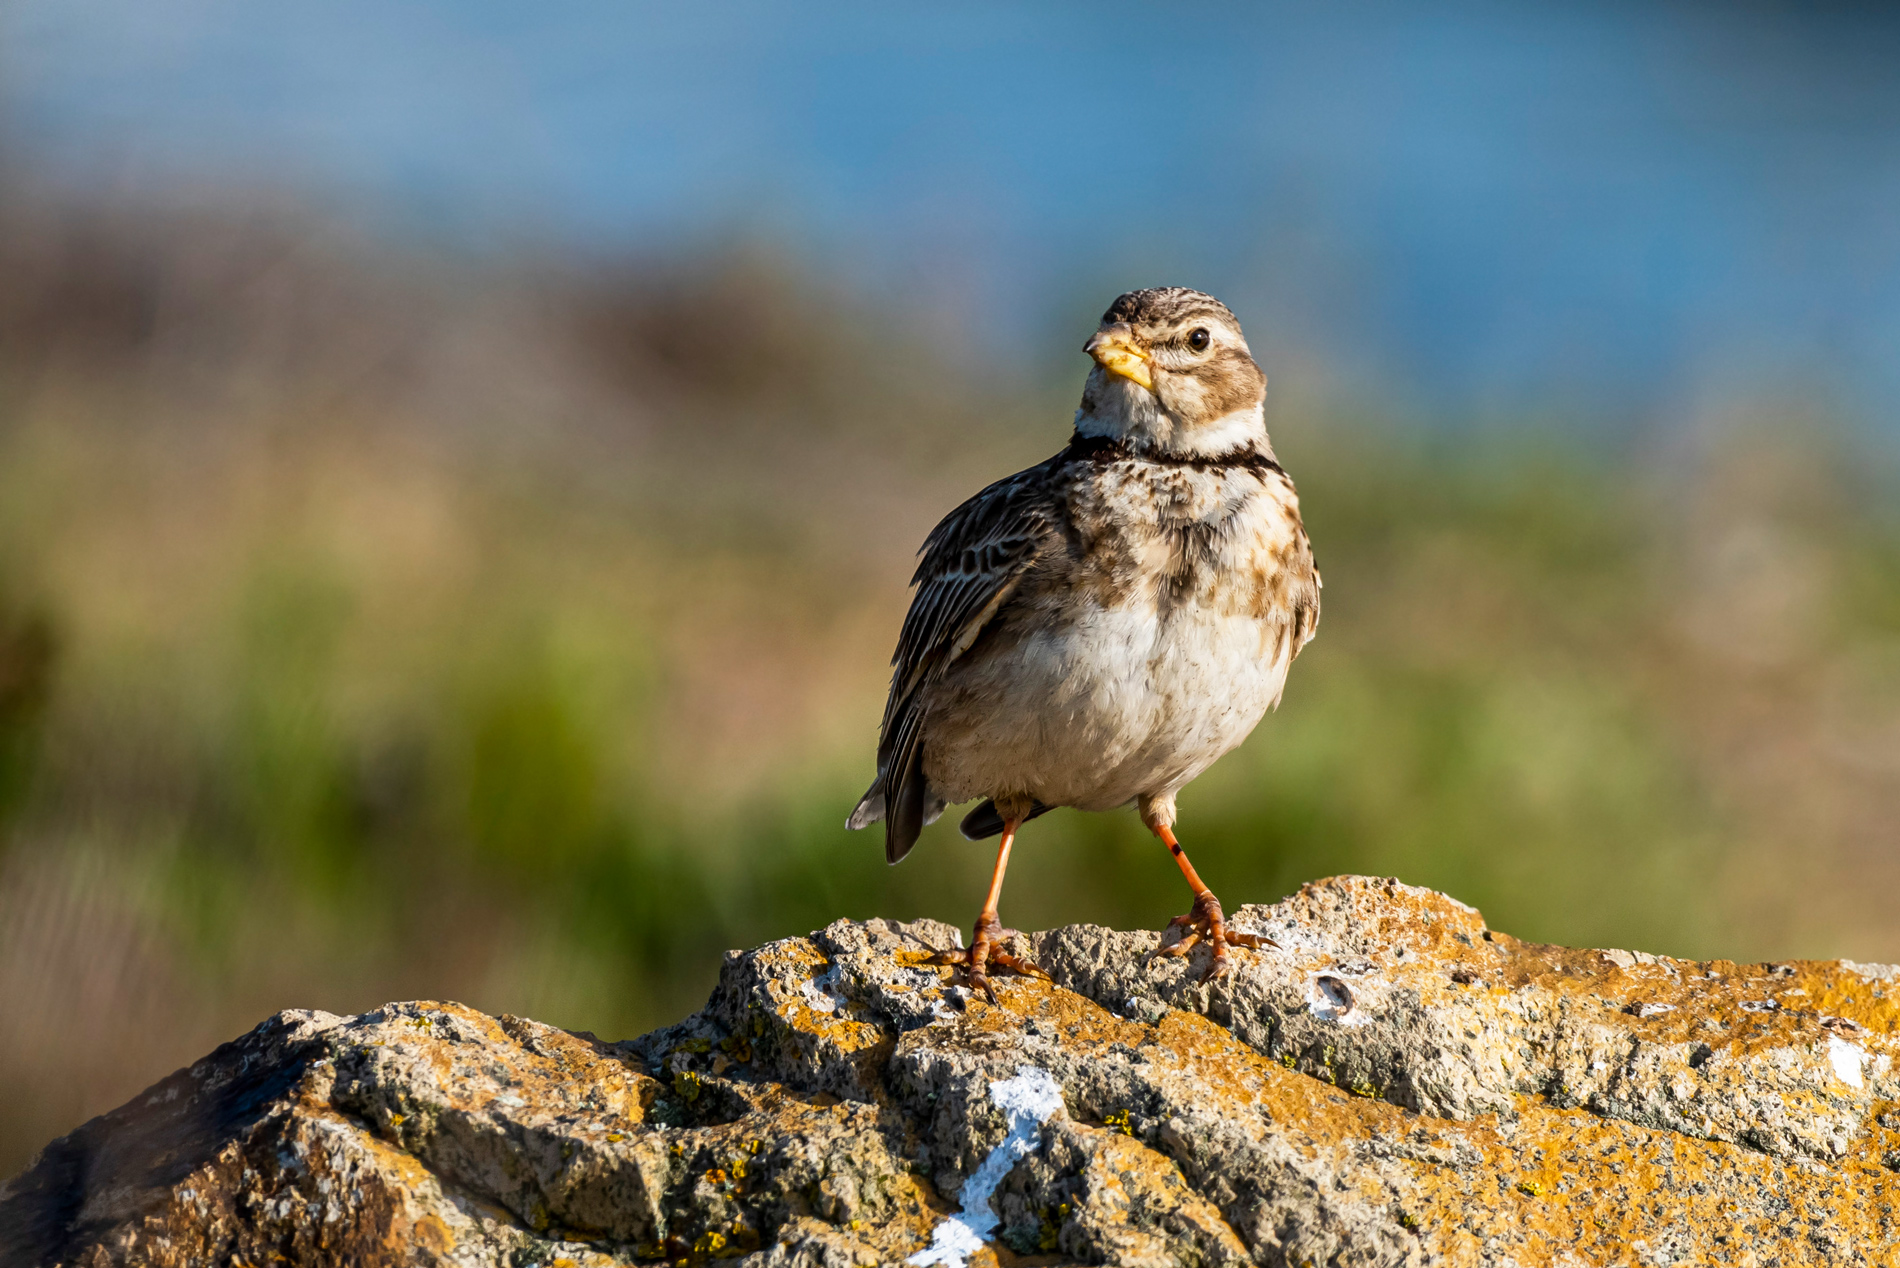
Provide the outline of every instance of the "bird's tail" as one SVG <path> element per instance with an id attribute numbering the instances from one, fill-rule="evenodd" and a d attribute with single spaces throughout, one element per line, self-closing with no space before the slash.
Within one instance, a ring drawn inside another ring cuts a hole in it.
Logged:
<path id="1" fill-rule="evenodd" d="M 884 818 L 886 811 L 886 798 L 880 777 L 867 791 L 847 820 L 846 827 L 850 830 L 860 830 Z"/>
<path id="2" fill-rule="evenodd" d="M 942 814 L 946 804 L 941 797 L 926 788 L 918 812 L 887 822 L 887 860 L 893 864 L 901 860 L 911 849 L 922 826 L 935 822 Z M 847 829 L 859 830 L 887 818 L 888 802 L 881 775 L 866 792 L 846 822 Z"/>

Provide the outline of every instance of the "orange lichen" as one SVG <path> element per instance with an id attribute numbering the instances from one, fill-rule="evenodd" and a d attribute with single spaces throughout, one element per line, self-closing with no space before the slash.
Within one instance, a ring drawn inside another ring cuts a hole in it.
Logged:
<path id="1" fill-rule="evenodd" d="M 700 1264 L 803 1238 L 808 1256 L 893 1263 L 917 1252 L 953 1208 L 923 1176 L 974 1165 L 1002 1134 L 983 1089 L 1031 1062 L 1063 1084 L 1030 1144 L 994 1195 L 1002 1240 L 972 1262 L 1239 1260 L 1271 1252 L 1297 1261 L 1628 1262 L 1661 1254 L 1706 1264 L 1880 1262 L 1900 1240 L 1900 1107 L 1890 1075 L 1899 989 L 1835 964 L 1740 965 L 1536 946 L 1488 930 L 1469 908 L 1388 882 L 1354 879 L 1307 887 L 1276 920 L 1335 919 L 1337 948 L 1312 938 L 1252 963 L 1252 1002 L 1191 981 L 1140 1022 L 1041 979 L 998 978 L 999 1005 L 933 984 L 920 951 L 865 944 L 862 925 L 772 944 L 742 958 L 743 984 L 692 1021 L 625 1047 L 440 1002 L 405 1004 L 329 1024 L 274 1109 L 148 1203 L 124 1235 L 156 1250 L 140 1263 L 407 1262 L 417 1254 L 482 1262 L 491 1253 L 594 1268 L 617 1256 Z M 1423 1114 L 1379 1098 L 1412 1079 L 1477 1075 L 1485 1097 Z M 1306 975 L 1336 971 L 1348 977 L 1357 1018 L 1305 1008 Z M 1703 1136 L 1754 1131 L 1771 1118 L 1782 1135 L 1741 1145 Z M 1260 1209 L 1306 1201 L 1306 1215 L 1261 1227 Z M 1145 964 L 1105 999 L 1169 979 Z M 1232 1031 L 1190 1009 L 1232 1006 Z M 1111 934 L 1086 946 L 1136 947 L 1140 939 Z M 1551 1071 L 1589 1088 L 1553 1087 Z"/>
<path id="2" fill-rule="evenodd" d="M 1488 1236 L 1507 1236 L 1527 1263 L 1577 1253 L 1612 1256 L 1686 1225 L 1698 1228 L 1711 1247 L 1730 1245 L 1739 1264 L 1748 1238 L 1773 1237 L 1784 1263 L 1835 1263 L 1839 1246 L 1890 1246 L 1900 1239 L 1900 1176 L 1878 1165 L 1873 1147 L 1862 1147 L 1840 1169 L 1796 1168 L 1753 1149 L 1547 1106 L 1531 1095 L 1515 1097 L 1513 1130 L 1505 1131 L 1495 1114 L 1460 1123 L 1428 1118 L 1324 1084 L 1246 1046 L 1204 1016 L 1172 1010 L 1153 1026 L 1118 1017 L 1090 1001 L 1038 981 L 1005 986 L 1002 1009 L 974 1009 L 966 1024 L 984 1032 L 1003 1033 L 1028 1016 L 1079 1056 L 1105 1056 L 1111 1044 L 1164 1051 L 1229 1108 L 1258 1102 L 1275 1125 L 1314 1155 L 1369 1140 L 1408 1140 L 1416 1145 L 1398 1222 L 1451 1262 L 1476 1261 Z M 1567 992 L 1659 986 L 1666 964 L 1600 970 L 1584 958 L 1598 953 L 1533 947 L 1494 935 L 1516 981 L 1558 985 Z M 1871 1030 L 1889 1005 L 1851 983 L 1838 983 L 1817 965 L 1801 965 L 1774 983 L 1808 984 L 1812 997 Z M 1772 1229 L 1757 1221 L 1730 1230 L 1738 1204 L 1752 1201 L 1767 1186 L 1789 1203 L 1781 1224 Z M 1786 1042 L 1796 1020 L 1779 1015 L 1763 1028 Z M 1789 1230 L 1825 1230 L 1826 1246 Z M 1735 967 L 1718 962 L 1698 969 L 1726 977 Z M 1519 1199 L 1516 1206 L 1498 1201 L 1507 1188 Z M 1666 1014 L 1669 1026 L 1686 1028 L 1687 1019 Z M 1451 1159 L 1459 1145 L 1476 1164 Z M 1736 1000 L 1746 992 L 1731 984 L 1724 999 Z"/>

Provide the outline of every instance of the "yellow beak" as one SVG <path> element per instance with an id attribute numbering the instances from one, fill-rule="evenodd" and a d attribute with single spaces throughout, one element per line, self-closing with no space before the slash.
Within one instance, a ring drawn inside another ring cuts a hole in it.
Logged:
<path id="1" fill-rule="evenodd" d="M 1111 372 L 1127 378 L 1144 388 L 1152 390 L 1153 385 L 1148 356 L 1136 346 L 1130 327 L 1125 323 L 1118 322 L 1098 330 L 1085 344 L 1084 349 L 1095 361 Z"/>

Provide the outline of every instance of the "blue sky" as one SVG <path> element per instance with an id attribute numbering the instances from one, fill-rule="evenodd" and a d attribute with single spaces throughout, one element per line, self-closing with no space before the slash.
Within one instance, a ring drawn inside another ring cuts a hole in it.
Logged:
<path id="1" fill-rule="evenodd" d="M 0 5 L 0 127 L 34 167 L 112 190 L 287 187 L 462 244 L 540 236 L 583 250 L 663 253 L 744 233 L 787 243 L 881 300 L 953 313 L 999 348 L 1068 349 L 1073 329 L 1123 287 L 1181 280 L 1222 293 L 1268 341 L 1321 350 L 1348 374 L 1441 413 L 1556 409 L 1625 424 L 1688 410 L 1704 395 L 1818 390 L 1857 416 L 1900 425 L 1900 20 L 1875 7 L 1665 4 L 834 5 L 427 2 L 303 5 L 257 0 L 13 0 Z"/>

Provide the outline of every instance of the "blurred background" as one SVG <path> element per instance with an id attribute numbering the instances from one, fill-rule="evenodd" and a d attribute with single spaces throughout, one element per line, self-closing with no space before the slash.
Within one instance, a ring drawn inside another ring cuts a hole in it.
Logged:
<path id="1" fill-rule="evenodd" d="M 866 915 L 971 919 L 992 854 L 940 823 L 901 868 L 841 823 L 865 784 L 914 546 L 964 496 L 1062 445 L 1086 364 L 1078 348 L 1113 295 L 1139 285 L 1191 283 L 1233 304 L 1272 380 L 1268 424 L 1298 484 L 1327 584 L 1324 620 L 1275 717 L 1183 796 L 1183 841 L 1230 908 L 1349 870 L 1447 889 L 1520 937 L 1711 957 L 1900 959 L 1900 105 L 1900 19 L 1881 6 L 1752 4 L 868 5 L 0 0 L 0 1087 L 0 1169 L 283 1006 L 356 1011 L 392 998 L 447 997 L 619 1038 L 674 1018 L 704 998 L 722 950 Z M 1025 833 L 1003 903 L 1009 923 L 1157 926 L 1186 905 L 1170 863 L 1132 816 L 1058 813 Z"/>

